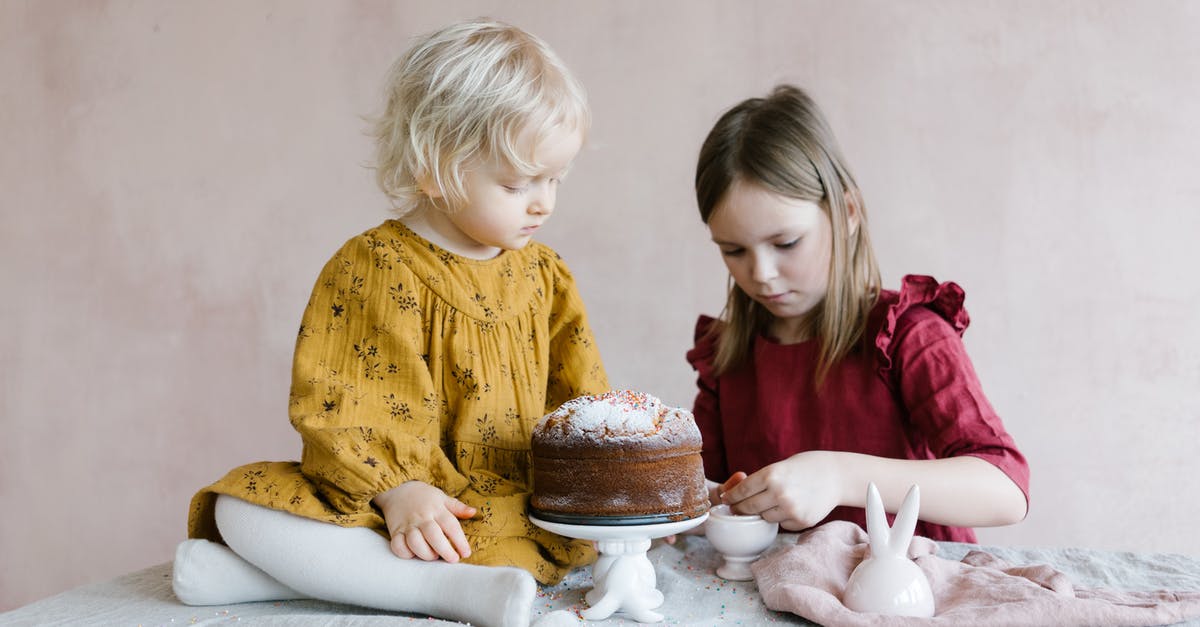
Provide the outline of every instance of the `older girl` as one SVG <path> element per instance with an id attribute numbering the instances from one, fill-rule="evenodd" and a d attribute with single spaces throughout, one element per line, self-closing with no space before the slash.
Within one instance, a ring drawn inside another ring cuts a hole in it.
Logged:
<path id="1" fill-rule="evenodd" d="M 896 511 L 910 483 L 921 485 L 921 520 L 916 533 L 938 540 L 975 541 L 971 527 L 1016 523 L 1026 515 L 1029 474 L 1027 464 L 985 396 L 960 338 L 968 323 L 961 287 L 924 276 L 905 276 L 898 291 L 883 290 L 868 232 L 866 206 L 826 120 L 811 98 L 795 86 L 779 86 L 766 97 L 748 99 L 722 115 L 700 150 L 695 182 L 699 211 L 733 279 L 721 320 L 699 318 L 695 346 L 686 357 L 699 374 L 694 413 L 704 435 L 704 460 L 714 499 L 728 503 L 739 513 L 758 514 L 791 530 L 801 530 L 835 518 L 863 523 L 867 483 L 875 481 L 889 511 Z"/>

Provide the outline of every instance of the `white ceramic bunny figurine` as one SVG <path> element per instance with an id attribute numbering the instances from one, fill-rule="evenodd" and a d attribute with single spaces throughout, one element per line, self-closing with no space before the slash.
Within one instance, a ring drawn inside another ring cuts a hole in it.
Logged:
<path id="1" fill-rule="evenodd" d="M 585 620 L 602 620 L 619 610 L 640 623 L 652 623 L 662 621 L 664 616 L 651 610 L 662 605 L 664 598 L 663 593 L 656 589 L 656 574 L 652 565 L 645 553 L 652 543 L 649 539 L 596 541 L 601 555 L 593 567 L 594 588 L 584 596 L 590 607 L 580 613 Z"/>
<path id="2" fill-rule="evenodd" d="M 903 616 L 932 617 L 935 611 L 933 594 L 925 574 L 907 555 L 918 517 L 919 503 L 919 487 L 914 484 L 908 492 L 891 528 L 889 528 L 880 496 L 874 483 L 869 483 L 867 493 L 866 518 L 870 552 L 852 573 L 847 583 L 843 599 L 844 605 L 853 611 Z"/>

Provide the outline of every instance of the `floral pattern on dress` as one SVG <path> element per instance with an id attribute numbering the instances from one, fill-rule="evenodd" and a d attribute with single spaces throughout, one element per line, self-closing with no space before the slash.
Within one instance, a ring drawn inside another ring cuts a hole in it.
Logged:
<path id="1" fill-rule="evenodd" d="M 555 583 L 570 569 L 595 559 L 589 543 L 562 538 L 530 524 L 525 512 L 531 486 L 530 435 L 536 420 L 570 398 L 607 391 L 608 381 L 571 272 L 555 252 L 538 242 L 484 261 L 459 257 L 419 237 L 398 221 L 389 221 L 347 242 L 322 269 L 298 330 L 288 414 L 304 443 L 300 462 L 260 462 L 237 468 L 193 497 L 188 535 L 220 540 L 211 512 L 217 494 L 228 494 L 264 506 L 343 526 L 366 526 L 386 536 L 385 522 L 369 501 L 375 495 L 408 480 L 425 480 L 480 511 L 462 524 L 473 548 L 469 563 L 522 566 L 543 583 Z"/>

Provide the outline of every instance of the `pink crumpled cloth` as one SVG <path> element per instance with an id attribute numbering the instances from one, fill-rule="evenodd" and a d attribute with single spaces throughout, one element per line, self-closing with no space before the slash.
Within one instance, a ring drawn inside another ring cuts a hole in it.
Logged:
<path id="1" fill-rule="evenodd" d="M 1130 626 L 1171 624 L 1200 616 L 1200 591 L 1175 592 L 1169 591 L 1141 592 L 1075 588 L 1066 575 L 1046 565 L 1015 566 L 983 551 L 971 551 L 959 562 L 935 556 L 937 545 L 925 537 L 914 537 L 908 552 L 927 576 L 935 598 L 935 617 L 928 619 L 857 613 L 845 607 L 840 600 L 847 580 L 868 550 L 868 535 L 853 522 L 833 521 L 799 535 L 796 544 L 772 551 L 751 566 L 765 605 L 772 610 L 790 612 L 822 625 L 977 625 L 1026 627 L 1034 625 Z"/>

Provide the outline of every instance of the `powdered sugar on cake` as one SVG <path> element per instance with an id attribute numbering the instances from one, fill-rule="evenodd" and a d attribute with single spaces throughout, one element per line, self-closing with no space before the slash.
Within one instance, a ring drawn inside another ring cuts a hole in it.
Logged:
<path id="1" fill-rule="evenodd" d="M 663 433 L 664 426 L 670 426 L 672 416 L 684 410 L 665 406 L 658 398 L 644 393 L 622 390 L 594 396 L 585 396 L 566 402 L 555 411 L 541 419 L 534 430 L 544 437 L 556 437 L 568 440 L 583 438 L 600 441 L 610 441 L 634 438 L 641 440 L 657 437 L 667 437 L 669 433 Z M 693 421 L 687 420 L 682 424 L 689 425 L 698 432 Z"/>

